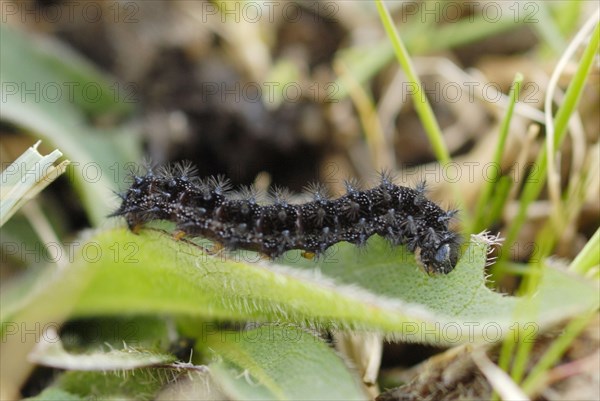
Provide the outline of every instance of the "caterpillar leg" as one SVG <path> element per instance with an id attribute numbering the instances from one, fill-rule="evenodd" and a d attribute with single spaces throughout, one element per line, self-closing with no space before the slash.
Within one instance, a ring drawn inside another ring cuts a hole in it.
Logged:
<path id="1" fill-rule="evenodd" d="M 134 224 L 129 224 L 129 229 L 133 234 L 137 235 L 141 232 L 142 226 L 142 224 L 140 223 L 136 223 Z"/>
<path id="2" fill-rule="evenodd" d="M 182 230 L 175 230 L 177 231 L 173 232 L 172 236 L 174 240 L 178 241 L 185 237 L 186 236 L 186 232 Z"/>
<path id="3" fill-rule="evenodd" d="M 207 248 L 207 254 L 210 255 L 215 255 L 217 254 L 225 248 L 224 245 L 218 242 L 216 242 L 209 248 Z"/>
<path id="4" fill-rule="evenodd" d="M 314 252 L 308 251 L 302 251 L 301 254 L 302 257 L 308 260 L 312 260 L 314 259 L 316 255 Z"/>

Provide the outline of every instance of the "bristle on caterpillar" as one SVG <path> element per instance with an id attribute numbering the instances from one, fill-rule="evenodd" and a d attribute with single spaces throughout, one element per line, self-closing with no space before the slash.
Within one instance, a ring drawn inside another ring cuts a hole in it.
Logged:
<path id="1" fill-rule="evenodd" d="M 222 176 L 200 179 L 195 174 L 195 169 L 189 164 L 179 164 L 174 166 L 147 171 L 145 175 L 135 175 L 128 190 L 120 196 L 122 204 L 111 216 L 123 216 L 132 230 L 152 220 L 166 220 L 175 223 L 177 231 L 192 237 L 201 236 L 212 240 L 229 249 L 244 249 L 260 252 L 274 259 L 289 250 L 298 249 L 307 254 L 321 254 L 334 244 L 344 241 L 362 246 L 370 236 L 378 234 L 394 245 L 404 244 L 412 252 L 419 251 L 420 259 L 428 273 L 448 273 L 454 269 L 458 259 L 460 235 L 448 229 L 449 220 L 456 214 L 456 210 L 445 211 L 427 198 L 424 183 L 418 185 L 416 189 L 395 185 L 390 174 L 386 172 L 380 173 L 380 185 L 363 191 L 355 181 L 346 183 L 346 195 L 331 200 L 321 185 L 308 187 L 313 196 L 311 201 L 294 204 L 286 190 L 278 189 L 273 191 L 270 203 L 264 204 L 257 202 L 258 195 L 254 189 L 245 188 L 237 192 L 231 192 L 231 183 Z"/>

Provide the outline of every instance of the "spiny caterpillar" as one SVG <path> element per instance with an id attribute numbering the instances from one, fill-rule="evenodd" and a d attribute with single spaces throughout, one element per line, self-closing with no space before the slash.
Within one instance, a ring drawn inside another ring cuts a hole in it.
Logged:
<path id="1" fill-rule="evenodd" d="M 111 216 L 124 216 L 130 229 L 134 230 L 151 220 L 166 220 L 175 223 L 178 230 L 188 236 L 208 238 L 229 249 L 243 249 L 260 252 L 274 259 L 289 250 L 300 249 L 308 253 L 321 254 L 331 246 L 343 240 L 361 246 L 374 234 L 384 237 L 394 245 L 405 244 L 412 253 L 420 249 L 420 259 L 428 273 L 448 273 L 453 270 L 457 262 L 461 236 L 447 228 L 456 211 L 445 211 L 425 197 L 424 183 L 414 189 L 393 184 L 390 174 L 382 173 L 379 185 L 371 189 L 361 191 L 354 183 L 346 182 L 346 194 L 336 199 L 329 199 L 321 186 L 312 188 L 313 200 L 305 203 L 291 203 L 282 191 L 275 191 L 271 204 L 263 204 L 258 201 L 258 192 L 248 187 L 236 195 L 231 193 L 230 183 L 222 177 L 198 178 L 190 164 L 185 163 L 155 170 L 149 167 L 144 175 L 133 174 L 132 185 L 121 197 L 122 205 Z"/>

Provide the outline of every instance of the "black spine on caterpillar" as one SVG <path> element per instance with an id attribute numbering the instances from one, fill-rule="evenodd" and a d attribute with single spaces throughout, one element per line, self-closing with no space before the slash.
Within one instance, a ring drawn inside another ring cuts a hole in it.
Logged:
<path id="1" fill-rule="evenodd" d="M 445 211 L 425 197 L 423 185 L 414 189 L 393 184 L 389 176 L 382 174 L 380 185 L 363 191 L 348 183 L 346 194 L 336 199 L 328 199 L 318 189 L 312 201 L 300 204 L 289 204 L 284 197 L 276 194 L 273 204 L 260 205 L 250 191 L 241 200 L 228 196 L 229 183 L 220 177 L 201 180 L 190 173 L 189 166 L 178 165 L 173 169 L 163 169 L 155 174 L 151 169 L 144 176 L 134 176 L 131 187 L 122 196 L 122 205 L 112 216 L 124 216 L 131 230 L 151 220 L 166 220 L 174 222 L 179 230 L 190 236 L 202 236 L 215 241 L 230 249 L 245 249 L 260 252 L 274 258 L 289 250 L 298 249 L 319 254 L 338 242 L 345 241 L 362 246 L 374 233 L 384 237 L 394 245 L 405 244 L 412 253 L 419 248 L 421 261 L 429 273 L 448 273 L 453 270 L 457 262 L 460 244 L 460 235 L 448 229 L 448 224 L 457 211 Z"/>

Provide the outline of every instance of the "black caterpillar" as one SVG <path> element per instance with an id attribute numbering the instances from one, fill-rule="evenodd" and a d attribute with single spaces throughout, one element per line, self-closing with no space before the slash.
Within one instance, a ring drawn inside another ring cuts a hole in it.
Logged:
<path id="1" fill-rule="evenodd" d="M 405 244 L 412 253 L 420 249 L 420 259 L 428 273 L 450 273 L 457 263 L 460 240 L 459 234 L 449 230 L 448 224 L 457 211 L 445 211 L 425 197 L 424 183 L 413 189 L 393 184 L 390 175 L 382 172 L 379 186 L 361 191 L 351 182 L 346 183 L 346 194 L 336 199 L 329 199 L 320 187 L 313 188 L 313 201 L 300 204 L 290 203 L 281 191 L 275 191 L 272 204 L 260 204 L 257 200 L 257 192 L 249 187 L 236 197 L 231 195 L 229 182 L 222 177 L 198 178 L 189 164 L 178 164 L 171 168 L 150 169 L 143 175 L 133 174 L 132 186 L 121 196 L 122 204 L 111 216 L 124 216 L 130 229 L 135 230 L 144 223 L 154 220 L 167 220 L 175 223 L 178 230 L 191 237 L 200 236 L 213 240 L 229 249 L 243 249 L 257 251 L 274 258 L 289 250 L 298 249 L 319 255 L 332 245 L 344 241 L 362 246 L 374 233 L 383 236 L 394 245 Z"/>

